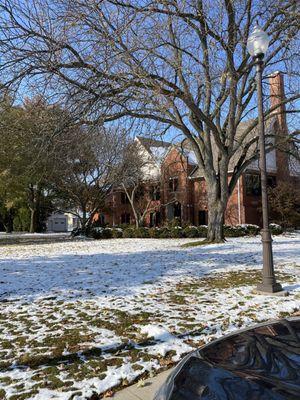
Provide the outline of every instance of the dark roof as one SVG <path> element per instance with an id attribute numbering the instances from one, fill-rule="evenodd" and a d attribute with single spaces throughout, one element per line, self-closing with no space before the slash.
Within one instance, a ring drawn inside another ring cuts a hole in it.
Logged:
<path id="1" fill-rule="evenodd" d="M 244 121 L 239 124 L 237 128 L 236 134 L 234 140 L 236 148 L 235 152 L 231 158 L 229 164 L 229 171 L 233 170 L 244 149 L 245 145 L 255 137 L 258 136 L 258 128 L 257 126 L 248 133 L 246 137 L 243 137 L 244 132 L 251 126 L 254 120 L 250 119 L 251 120 Z M 266 134 L 271 130 L 275 129 L 274 123 L 276 122 L 276 118 L 269 118 L 265 124 L 265 128 Z M 217 162 L 218 154 L 218 150 L 217 146 L 214 141 L 212 137 L 212 144 L 214 156 L 214 160 L 215 168 Z M 203 172 L 199 166 L 197 166 L 191 175 L 193 177 L 203 177 Z M 252 144 L 248 150 L 248 154 L 252 154 L 258 144 Z"/>
<path id="2" fill-rule="evenodd" d="M 138 136 L 136 137 L 145 148 L 146 148 L 149 152 L 151 147 L 163 147 L 167 148 L 171 146 L 172 144 L 169 142 L 158 140 L 152 138 L 148 138 L 140 136 Z"/>
<path id="3" fill-rule="evenodd" d="M 167 149 L 174 145 L 182 155 L 187 158 L 188 163 L 192 166 L 195 166 L 190 176 L 193 177 L 203 177 L 203 172 L 199 166 L 197 166 L 197 159 L 192 146 L 186 137 L 182 142 L 173 144 L 169 142 L 138 136 L 136 137 L 140 142 L 151 155 L 155 156 L 151 148 L 155 147 L 159 148 L 162 147 Z M 258 128 L 257 126 L 248 133 L 246 137 L 242 136 L 245 132 L 252 124 L 254 120 L 250 119 L 240 123 L 237 128 L 236 134 L 234 139 L 236 150 L 229 163 L 229 171 L 233 169 L 242 152 L 245 145 L 253 138 L 258 135 Z M 216 167 L 218 156 L 218 148 L 212 136 L 212 144 L 214 160 L 214 163 Z M 266 121 L 265 125 L 266 133 L 271 129 L 274 129 L 274 123 L 277 118 L 271 118 Z M 248 150 L 250 155 L 256 148 L 257 144 L 253 144 Z M 162 152 L 165 154 L 160 154 L 162 160 L 166 153 Z"/>

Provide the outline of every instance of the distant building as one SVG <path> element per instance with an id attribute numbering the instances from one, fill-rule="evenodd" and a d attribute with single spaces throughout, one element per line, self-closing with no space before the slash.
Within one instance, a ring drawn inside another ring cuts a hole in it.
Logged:
<path id="1" fill-rule="evenodd" d="M 198 225 L 207 224 L 207 214 L 206 183 L 201 170 L 197 164 L 196 157 L 186 138 L 182 143 L 176 144 L 141 137 L 137 137 L 136 140 L 142 155 L 147 162 L 143 172 L 145 177 L 144 189 L 152 199 L 151 209 L 146 218 L 146 226 L 158 226 L 169 220 L 176 218 L 182 222 Z M 225 223 L 233 225 L 248 223 L 261 225 L 260 205 L 261 199 L 260 178 L 258 160 L 250 164 L 239 179 L 229 200 L 225 216 Z M 291 165 L 288 154 L 277 149 L 267 153 L 268 184 L 272 187 L 279 182 L 289 179 L 296 184 L 300 184 L 300 169 L 297 163 Z M 125 193 L 121 190 L 115 190 L 108 199 L 106 211 L 99 215 L 103 224 L 117 225 L 121 224 L 134 223 L 134 218 L 132 210 Z M 272 117 L 266 123 L 266 134 L 288 135 L 285 107 L 281 106 Z M 277 104 L 284 98 L 284 85 L 281 73 L 275 73 L 270 77 L 271 99 L 271 107 Z M 250 120 L 241 123 L 237 131 L 236 140 L 244 144 L 243 133 L 252 121 Z M 236 160 L 234 158 L 229 166 L 229 180 Z M 252 136 L 258 135 L 257 130 L 252 130 Z M 241 154 L 236 154 L 237 158 Z"/>
<path id="2" fill-rule="evenodd" d="M 48 218 L 46 222 L 47 232 L 69 232 L 76 228 L 80 226 L 79 218 L 70 213 L 62 213 L 58 212 L 56 213 L 52 213 Z"/>

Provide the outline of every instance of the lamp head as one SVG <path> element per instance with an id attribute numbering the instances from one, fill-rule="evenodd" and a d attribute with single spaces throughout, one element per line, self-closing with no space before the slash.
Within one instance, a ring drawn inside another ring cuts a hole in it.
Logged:
<path id="1" fill-rule="evenodd" d="M 263 31 L 257 24 L 254 28 L 253 32 L 251 34 L 248 38 L 247 44 L 247 48 L 249 52 L 252 57 L 262 57 L 267 52 L 270 40 L 266 32 Z"/>

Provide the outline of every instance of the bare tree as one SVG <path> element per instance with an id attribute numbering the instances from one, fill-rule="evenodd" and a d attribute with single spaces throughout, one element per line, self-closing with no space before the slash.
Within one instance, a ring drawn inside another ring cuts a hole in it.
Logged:
<path id="1" fill-rule="evenodd" d="M 284 182 L 280 182 L 277 186 L 273 188 L 269 188 L 270 217 L 272 221 L 278 223 L 285 228 L 298 228 L 300 225 L 300 190 L 295 184 L 292 180 Z"/>
<path id="2" fill-rule="evenodd" d="M 103 208 L 106 199 L 114 185 L 121 181 L 117 172 L 122 159 L 122 153 L 126 144 L 126 132 L 112 129 L 106 130 L 100 127 L 77 127 L 62 136 L 57 137 L 57 141 L 54 145 L 55 150 L 53 154 L 55 158 L 56 166 L 50 179 L 52 183 L 52 189 L 56 196 L 56 208 L 62 211 L 67 211 L 72 213 L 79 218 L 83 229 L 88 229 L 92 222 L 97 212 Z"/>
<path id="3" fill-rule="evenodd" d="M 299 97 L 299 4 L 297 0 L 178 0 L 158 1 L 144 0 L 137 2 L 133 0 L 0 0 L 1 52 L 1 76 L 5 76 L 4 86 L 19 88 L 29 81 L 34 86 L 40 85 L 52 95 L 58 96 L 85 120 L 109 122 L 126 117 L 149 120 L 180 131 L 190 142 L 207 185 L 208 213 L 208 241 L 223 241 L 222 223 L 228 200 L 242 172 L 258 157 L 256 128 L 257 124 L 256 114 L 241 134 L 237 135 L 241 123 L 252 116 L 255 109 L 255 97 L 254 68 L 246 48 L 247 38 L 257 19 L 271 38 L 270 49 L 265 59 L 266 73 L 283 68 L 289 79 L 290 83 L 284 103 L 289 105 Z M 264 112 L 267 119 L 279 110 L 279 105 Z"/>
<path id="4" fill-rule="evenodd" d="M 160 192 L 160 181 L 151 179 L 147 173 L 147 171 L 153 167 L 153 160 L 152 162 L 141 154 L 140 149 L 136 142 L 133 142 L 128 144 L 123 154 L 123 159 L 120 168 L 120 173 L 122 177 L 121 190 L 126 195 L 131 207 L 134 216 L 136 227 L 138 228 L 144 225 L 146 216 L 152 211 L 156 211 L 160 208 L 160 204 L 158 203 Z"/>

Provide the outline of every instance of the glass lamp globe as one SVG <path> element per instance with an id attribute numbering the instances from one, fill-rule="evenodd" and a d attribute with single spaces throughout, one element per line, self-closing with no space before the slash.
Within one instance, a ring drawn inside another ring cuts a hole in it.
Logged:
<path id="1" fill-rule="evenodd" d="M 247 48 L 250 54 L 250 55 L 254 57 L 259 55 L 263 55 L 267 52 L 270 40 L 266 32 L 265 32 L 257 25 L 256 25 L 252 33 L 249 37 L 247 43 Z"/>

